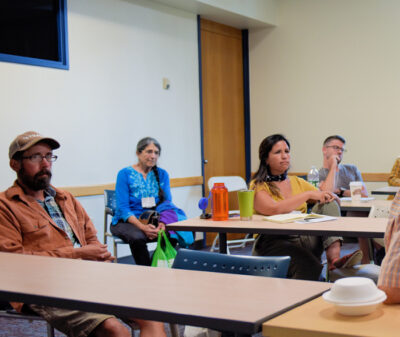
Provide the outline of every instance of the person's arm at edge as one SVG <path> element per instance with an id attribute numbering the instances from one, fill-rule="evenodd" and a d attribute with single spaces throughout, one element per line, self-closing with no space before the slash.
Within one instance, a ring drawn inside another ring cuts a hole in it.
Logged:
<path id="1" fill-rule="evenodd" d="M 391 186 L 400 186 L 400 158 L 397 158 L 394 165 L 393 166 L 390 175 L 388 179 L 388 184 Z"/>
<path id="2" fill-rule="evenodd" d="M 399 214 L 392 219 L 389 220 L 385 234 L 386 257 L 382 263 L 377 286 L 386 293 L 387 299 L 383 302 L 387 304 L 400 303 L 400 289 L 398 281 L 397 283 L 399 272 L 399 262 L 396 258 L 400 249 L 399 244 L 400 240 L 399 223 Z M 397 199 L 398 195 L 394 198 Z"/>

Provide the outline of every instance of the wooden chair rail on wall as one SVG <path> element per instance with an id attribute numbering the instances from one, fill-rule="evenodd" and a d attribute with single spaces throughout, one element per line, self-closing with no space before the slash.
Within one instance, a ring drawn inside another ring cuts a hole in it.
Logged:
<path id="1" fill-rule="evenodd" d="M 362 177 L 365 183 L 366 182 L 387 182 L 390 174 L 388 173 L 362 173 Z M 307 172 L 289 172 L 289 175 L 304 176 L 308 175 L 307 174 Z"/>
<path id="2" fill-rule="evenodd" d="M 109 184 L 104 184 L 85 186 L 74 186 L 62 187 L 59 188 L 68 191 L 76 197 L 87 196 L 99 195 L 103 194 L 104 189 L 115 189 L 115 183 L 107 183 Z M 175 178 L 171 178 L 170 181 L 171 187 L 197 186 L 203 184 L 203 176 L 193 176 L 195 177 Z M 389 173 L 362 173 L 363 180 L 366 182 L 387 182 L 389 177 Z M 290 172 L 289 175 L 306 176 L 308 172 Z"/>
<path id="3" fill-rule="evenodd" d="M 68 191 L 74 195 L 75 197 L 88 196 L 98 195 L 102 195 L 105 189 L 115 189 L 115 183 L 110 183 L 108 184 L 104 184 L 85 186 L 78 186 L 60 187 L 60 189 Z M 203 176 L 194 176 L 196 177 L 174 178 L 170 178 L 170 184 L 172 188 L 177 187 L 192 186 L 203 185 Z"/>

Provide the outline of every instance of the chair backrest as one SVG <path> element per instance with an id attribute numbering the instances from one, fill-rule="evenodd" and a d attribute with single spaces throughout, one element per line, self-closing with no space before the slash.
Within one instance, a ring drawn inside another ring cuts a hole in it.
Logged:
<path id="1" fill-rule="evenodd" d="M 247 185 L 245 180 L 242 177 L 238 176 L 217 176 L 209 178 L 208 183 L 209 190 L 211 190 L 215 182 L 216 183 L 224 183 L 229 192 L 236 191 L 244 189 L 247 189 Z"/>
<path id="2" fill-rule="evenodd" d="M 229 255 L 195 250 L 183 249 L 179 249 L 175 258 L 172 268 L 192 270 L 203 271 L 226 273 L 273 277 L 282 278 L 286 278 L 290 260 L 289 256 L 278 257 L 266 256 L 251 256 Z"/>
<path id="3" fill-rule="evenodd" d="M 104 224 L 103 243 L 107 245 L 107 237 L 112 237 L 112 235 L 108 230 L 108 216 L 114 216 L 114 213 L 116 208 L 116 204 L 115 191 L 113 190 L 104 190 L 104 200 L 105 204 L 104 217 Z"/>
<path id="4" fill-rule="evenodd" d="M 389 217 L 391 204 L 389 201 L 387 204 L 377 205 L 372 205 L 368 217 L 375 218 L 387 218 Z M 377 261 L 376 257 L 374 253 L 374 245 L 373 241 L 383 247 L 385 246 L 385 243 L 383 238 L 372 238 L 374 239 L 368 241 L 369 249 L 369 256 L 371 260 Z"/>
<path id="5" fill-rule="evenodd" d="M 105 211 L 106 213 L 107 214 L 113 216 L 116 208 L 116 202 L 115 191 L 113 190 L 104 190 Z"/>
<path id="6" fill-rule="evenodd" d="M 387 218 L 389 217 L 391 204 L 389 203 L 386 205 L 372 205 L 368 217 L 375 218 Z"/>
<path id="7" fill-rule="evenodd" d="M 341 215 L 340 211 L 340 207 L 337 203 L 336 201 L 331 201 L 331 202 L 323 204 L 318 203 L 314 205 L 311 209 L 312 214 L 313 213 L 320 214 L 330 216 L 339 216 Z"/>

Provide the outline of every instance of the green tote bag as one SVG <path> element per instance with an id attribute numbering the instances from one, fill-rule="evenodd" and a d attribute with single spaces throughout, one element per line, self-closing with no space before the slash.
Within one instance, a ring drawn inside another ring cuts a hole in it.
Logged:
<path id="1" fill-rule="evenodd" d="M 165 267 L 170 268 L 172 265 L 174 260 L 177 253 L 173 246 L 171 244 L 167 236 L 163 230 L 158 232 L 158 236 L 157 245 L 155 252 L 154 252 L 151 266 L 156 267 Z"/>

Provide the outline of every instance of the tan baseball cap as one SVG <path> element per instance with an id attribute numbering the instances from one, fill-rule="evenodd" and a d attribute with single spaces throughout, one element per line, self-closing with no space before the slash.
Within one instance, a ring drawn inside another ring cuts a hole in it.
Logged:
<path id="1" fill-rule="evenodd" d="M 17 136 L 10 145 L 9 150 L 9 158 L 12 159 L 15 154 L 19 152 L 24 151 L 28 149 L 34 145 L 40 142 L 44 142 L 48 144 L 52 149 L 56 149 L 60 147 L 60 144 L 54 139 L 47 137 L 45 137 L 36 132 L 32 131 L 29 131 Z"/>

